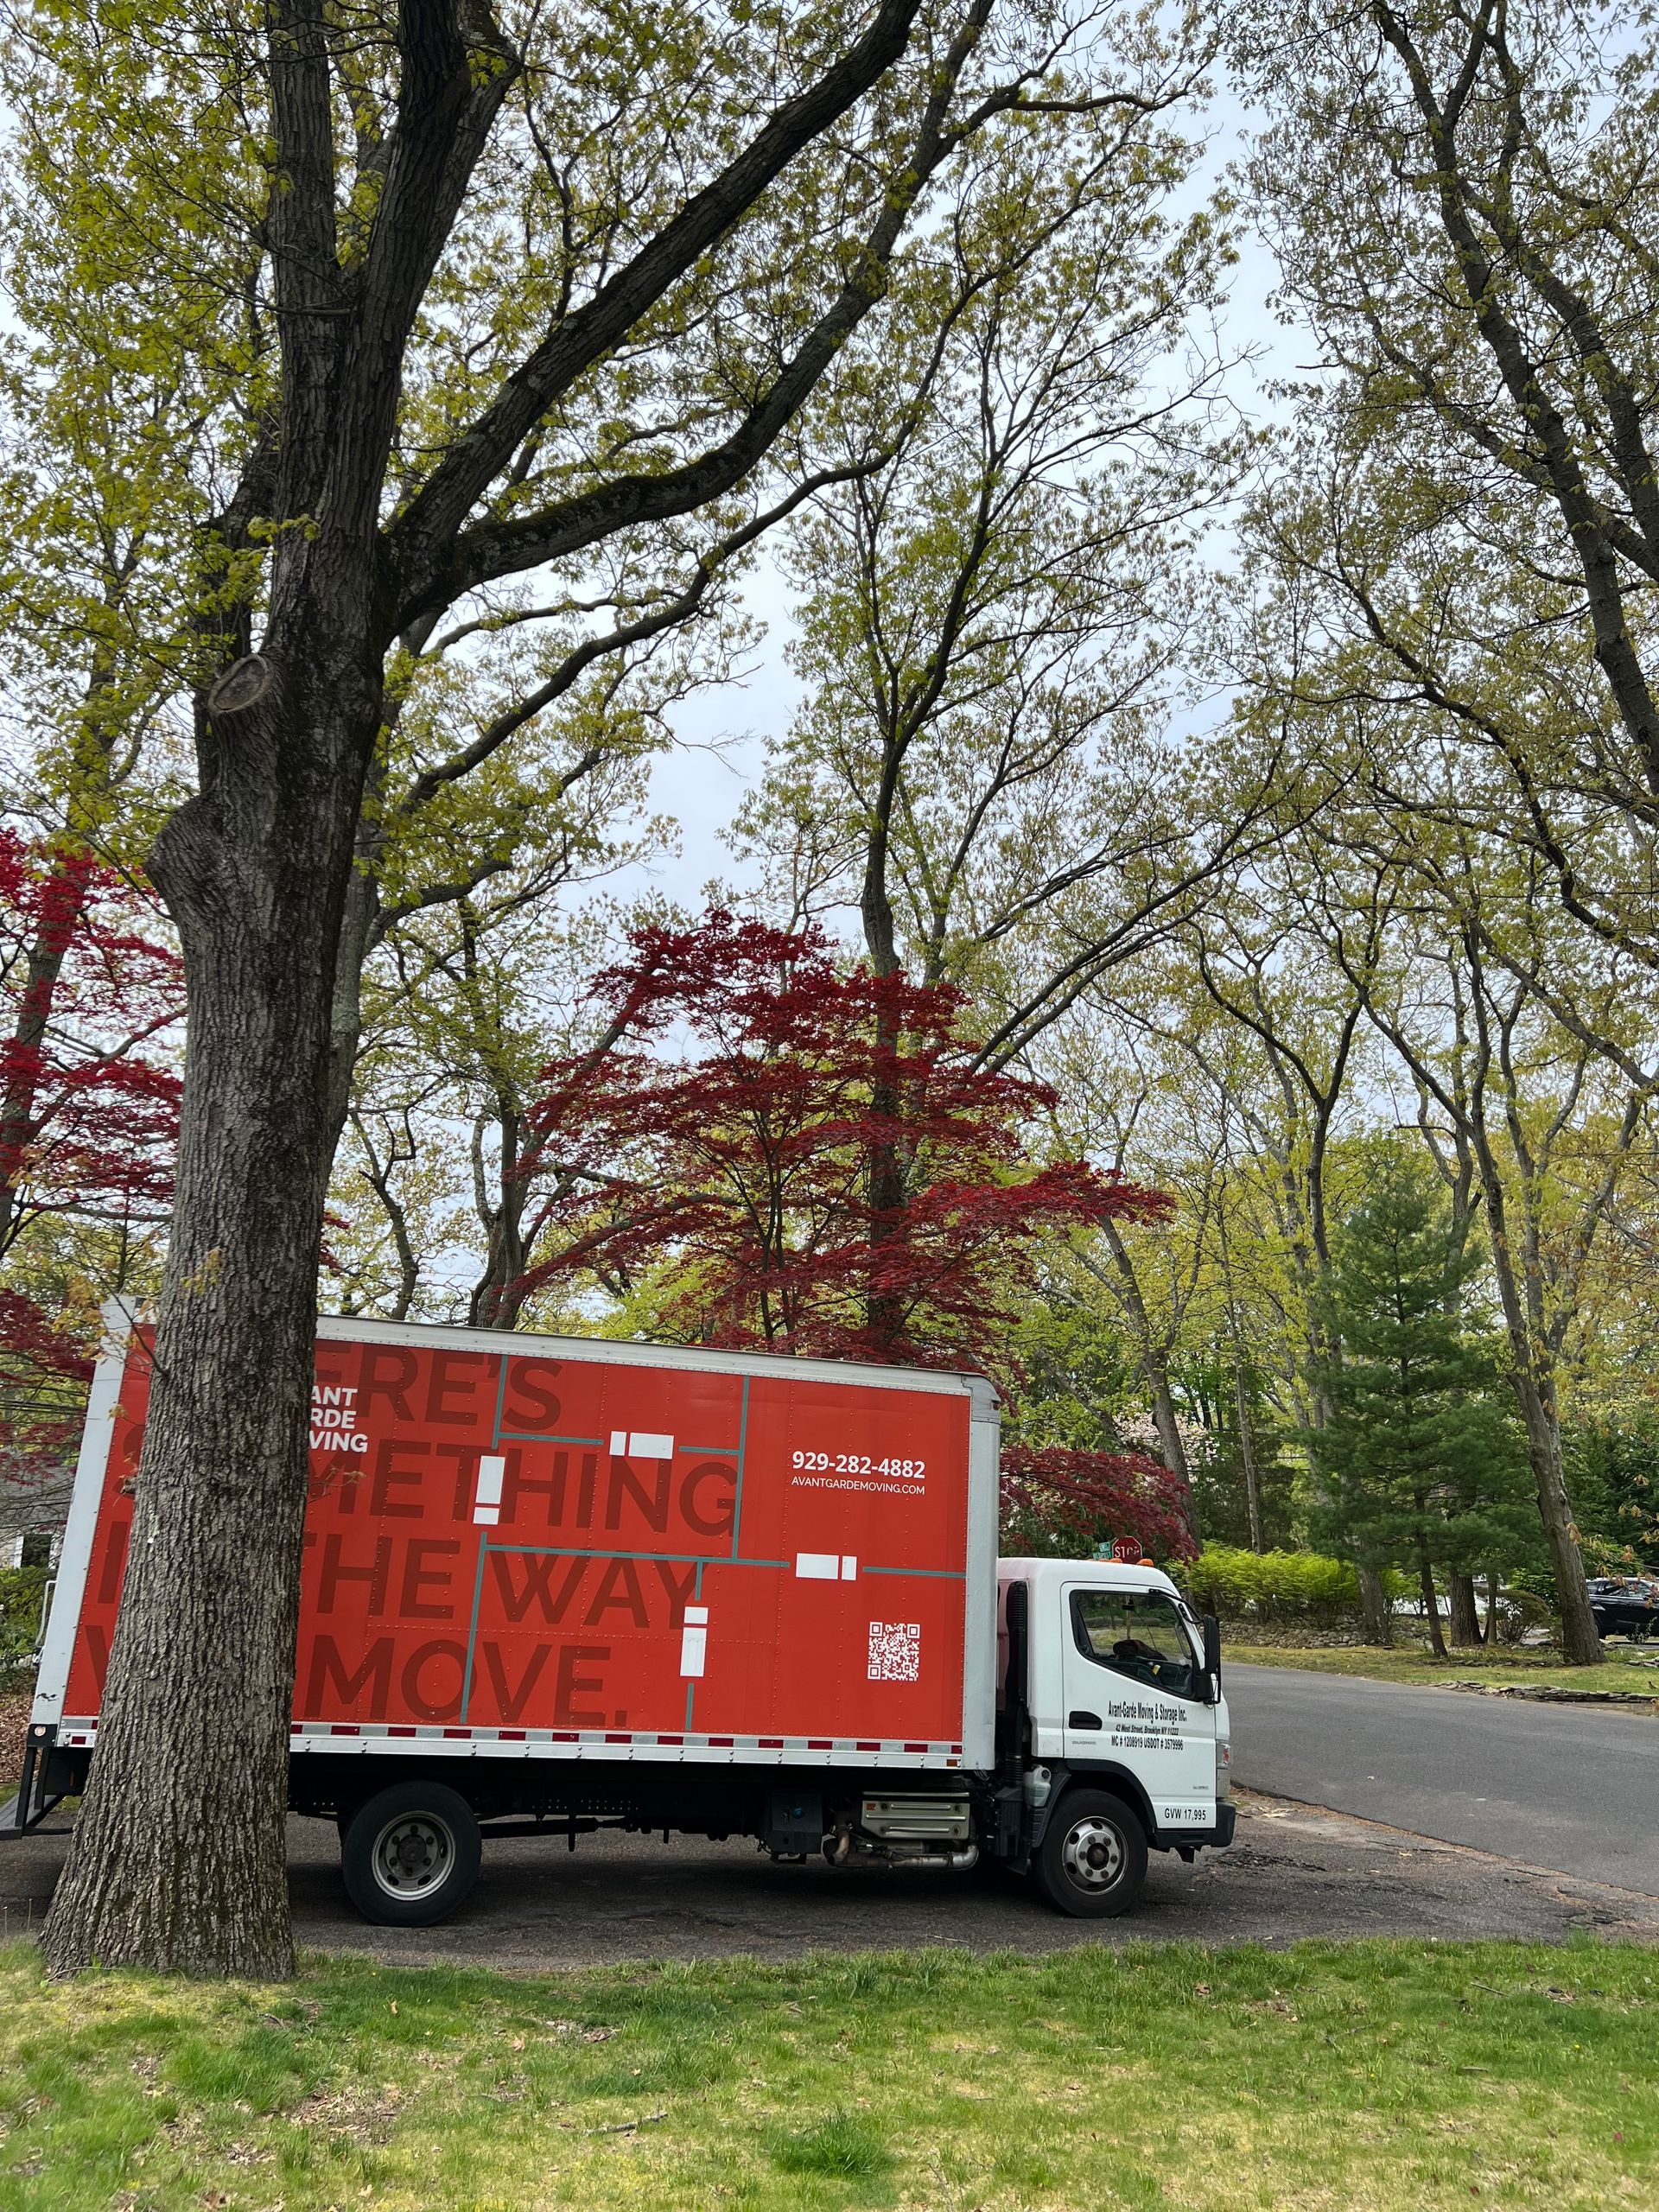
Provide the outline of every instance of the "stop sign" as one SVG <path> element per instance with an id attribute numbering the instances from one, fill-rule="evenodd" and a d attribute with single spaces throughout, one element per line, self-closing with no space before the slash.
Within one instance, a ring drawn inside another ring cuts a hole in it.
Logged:
<path id="1" fill-rule="evenodd" d="M 1112 1548 L 1112 1558 L 1119 1563 L 1139 1563 L 1142 1556 L 1142 1548 L 1139 1540 L 1129 1536 L 1120 1536 L 1115 1540 Z"/>

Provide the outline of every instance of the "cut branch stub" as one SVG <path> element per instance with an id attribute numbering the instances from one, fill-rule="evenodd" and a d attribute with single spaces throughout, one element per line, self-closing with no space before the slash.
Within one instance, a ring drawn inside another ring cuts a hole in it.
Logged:
<path id="1" fill-rule="evenodd" d="M 228 716 L 252 707 L 266 697 L 276 680 L 274 664 L 258 652 L 237 659 L 215 679 L 208 692 L 207 704 L 209 714 L 216 719 Z"/>

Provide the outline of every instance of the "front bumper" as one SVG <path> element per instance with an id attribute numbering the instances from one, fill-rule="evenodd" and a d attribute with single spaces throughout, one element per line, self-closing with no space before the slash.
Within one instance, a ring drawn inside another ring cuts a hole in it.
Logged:
<path id="1" fill-rule="evenodd" d="M 1217 1849 L 1228 1847 L 1234 1841 L 1236 1821 L 1236 1808 L 1230 1799 L 1222 1799 L 1216 1803 L 1214 1825 L 1198 1828 L 1168 1828 L 1154 1830 L 1148 1838 L 1154 1849 L 1174 1850 L 1186 1856 L 1199 1849 Z"/>

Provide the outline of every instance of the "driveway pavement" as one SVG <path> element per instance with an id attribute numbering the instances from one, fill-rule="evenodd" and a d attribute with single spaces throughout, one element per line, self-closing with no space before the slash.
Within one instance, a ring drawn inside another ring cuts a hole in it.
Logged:
<path id="1" fill-rule="evenodd" d="M 749 1955 L 781 1961 L 815 1950 L 903 1949 L 934 1944 L 1039 1953 L 1086 1942 L 1290 1942 L 1302 1937 L 1412 1935 L 1429 1938 L 1500 1936 L 1555 1942 L 1579 1929 L 1659 1941 L 1659 1900 L 1565 1878 L 1357 1820 L 1242 1796 L 1238 1840 L 1229 1853 L 1202 1854 L 1194 1866 L 1154 1853 L 1146 1895 L 1135 1911 L 1118 1922 L 1085 1923 L 1058 1915 L 1025 1885 L 991 1875 L 774 1866 L 750 1845 L 606 1835 L 583 1840 L 574 1855 L 562 1844 L 515 1839 L 488 1847 L 475 1897 L 454 1920 L 427 1932 L 370 1929 L 349 1910 L 340 1885 L 333 1824 L 296 1819 L 289 1822 L 290 1884 L 300 1942 L 312 1948 L 363 1951 L 404 1962 L 476 1963 L 530 1972 L 648 1959 Z M 66 1846 L 60 1836 L 0 1845 L 0 1937 L 24 1936 L 41 1923 Z"/>
<path id="2" fill-rule="evenodd" d="M 945 1944 L 1038 1953 L 1085 1942 L 1286 1942 L 1370 1935 L 1561 1940 L 1576 1929 L 1659 1939 L 1659 1721 L 1618 1711 L 1525 1705 L 1310 1673 L 1229 1665 L 1227 1678 L 1242 1812 L 1236 1847 L 1189 1866 L 1156 1853 L 1138 1910 L 1118 1922 L 1082 1923 L 1055 1913 L 1028 1885 L 997 1874 L 775 1866 L 749 1845 L 602 1834 L 565 1845 L 518 1838 L 488 1846 L 475 1897 L 452 1922 L 428 1932 L 369 1929 L 345 1904 L 333 1824 L 295 1818 L 289 1824 L 290 1885 L 301 1942 L 404 1961 L 486 1963 L 522 1971 L 603 1964 L 623 1959 L 760 1956 Z M 29 1934 L 44 1916 L 66 1845 L 60 1835 L 0 1844 L 0 1940 Z"/>

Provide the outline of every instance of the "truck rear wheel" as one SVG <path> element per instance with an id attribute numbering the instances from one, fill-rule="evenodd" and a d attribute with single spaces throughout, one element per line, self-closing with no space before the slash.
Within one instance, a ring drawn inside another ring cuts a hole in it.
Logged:
<path id="1" fill-rule="evenodd" d="M 470 1895 L 480 1869 L 482 1841 L 472 1808 L 454 1790 L 441 1783 L 412 1782 L 389 1788 L 366 1801 L 343 1827 L 341 1857 L 343 1882 L 353 1905 L 371 1923 L 392 1926 L 429 1926 L 446 1917 Z"/>
<path id="2" fill-rule="evenodd" d="M 1049 1822 L 1036 1859 L 1036 1870 L 1044 1892 L 1058 1909 L 1077 1916 L 1112 1916 L 1125 1911 L 1139 1896 L 1147 1872 L 1147 1846 L 1140 1819 L 1122 1800 L 1104 1791 L 1075 1790 L 1065 1795 Z"/>

